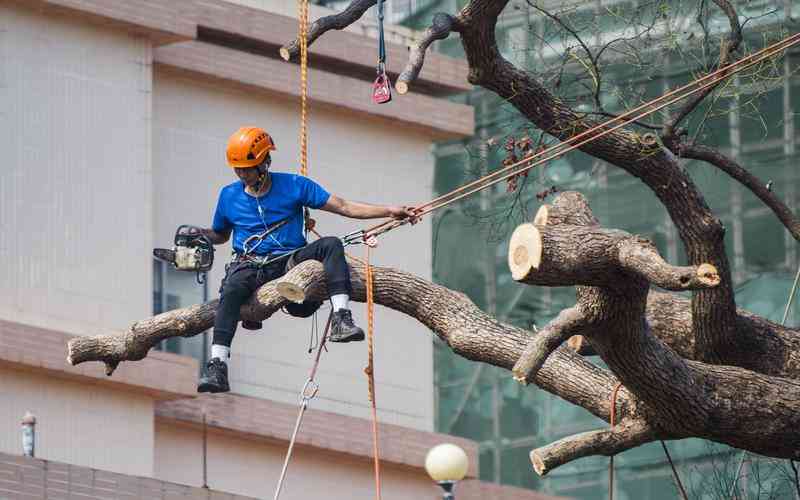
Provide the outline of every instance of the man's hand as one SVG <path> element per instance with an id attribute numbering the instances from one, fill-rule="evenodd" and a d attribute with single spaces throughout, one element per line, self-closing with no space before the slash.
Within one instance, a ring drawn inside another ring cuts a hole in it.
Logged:
<path id="1" fill-rule="evenodd" d="M 422 218 L 416 215 L 416 210 L 412 207 L 403 205 L 405 206 L 391 206 L 387 207 L 390 217 L 397 220 L 411 219 L 408 221 L 412 224 L 416 224 Z"/>
<path id="2" fill-rule="evenodd" d="M 193 226 L 188 229 L 188 235 L 199 235 L 201 234 L 206 237 L 210 240 L 212 244 L 217 245 L 222 244 L 228 241 L 231 232 L 230 230 L 224 231 L 221 233 L 216 232 L 209 228 L 200 228 Z"/>

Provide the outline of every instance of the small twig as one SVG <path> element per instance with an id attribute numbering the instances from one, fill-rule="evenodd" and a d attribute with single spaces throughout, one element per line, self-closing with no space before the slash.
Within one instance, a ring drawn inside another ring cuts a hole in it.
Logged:
<path id="1" fill-rule="evenodd" d="M 323 17 L 313 22 L 309 28 L 307 36 L 307 45 L 311 46 L 315 40 L 328 31 L 333 30 L 341 30 L 358 21 L 369 8 L 376 4 L 376 0 L 353 0 L 346 9 L 338 13 Z M 294 61 L 299 57 L 300 51 L 300 44 L 299 37 L 280 48 L 280 54 L 283 59 L 287 61 Z"/>

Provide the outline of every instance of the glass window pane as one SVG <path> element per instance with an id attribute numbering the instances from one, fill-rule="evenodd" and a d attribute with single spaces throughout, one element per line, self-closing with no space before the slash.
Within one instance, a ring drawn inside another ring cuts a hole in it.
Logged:
<path id="1" fill-rule="evenodd" d="M 783 90 L 781 86 L 766 92 L 759 84 L 754 84 L 752 88 L 753 93 L 741 96 L 738 103 L 740 118 L 740 125 L 743 148 L 752 143 L 759 144 L 771 139 L 782 139 L 784 122 L 783 115 Z"/>
<path id="2" fill-rule="evenodd" d="M 496 482 L 495 473 L 495 467 L 494 462 L 496 453 L 494 449 L 490 448 L 481 448 L 479 454 L 479 476 L 482 481 Z"/>
<path id="3" fill-rule="evenodd" d="M 533 469 L 529 456 L 530 451 L 530 447 L 517 447 L 503 450 L 501 454 L 501 482 L 505 484 L 532 489 L 536 489 L 539 485 L 539 477 Z"/>

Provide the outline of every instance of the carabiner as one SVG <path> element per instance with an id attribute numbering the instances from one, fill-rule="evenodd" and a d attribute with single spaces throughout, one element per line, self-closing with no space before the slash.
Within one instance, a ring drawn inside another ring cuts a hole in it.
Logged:
<path id="1" fill-rule="evenodd" d="M 348 233 L 340 238 L 344 246 L 355 245 L 364 243 L 364 236 L 365 234 L 363 230 L 357 230 L 352 232 Z"/>

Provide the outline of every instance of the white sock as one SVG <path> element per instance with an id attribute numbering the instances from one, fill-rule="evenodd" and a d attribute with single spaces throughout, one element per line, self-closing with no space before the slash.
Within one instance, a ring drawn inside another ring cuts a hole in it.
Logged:
<path id="1" fill-rule="evenodd" d="M 230 347 L 222 345 L 213 344 L 211 347 L 211 358 L 218 358 L 223 361 L 227 363 L 229 359 L 230 355 Z"/>
<path id="2" fill-rule="evenodd" d="M 333 311 L 337 311 L 340 309 L 348 309 L 349 296 L 346 294 L 338 294 L 330 297 L 333 307 Z"/>

